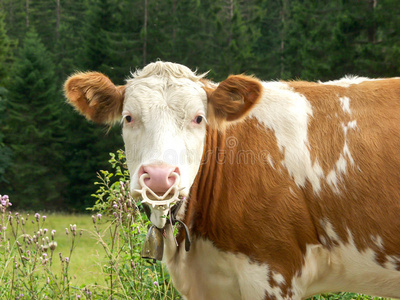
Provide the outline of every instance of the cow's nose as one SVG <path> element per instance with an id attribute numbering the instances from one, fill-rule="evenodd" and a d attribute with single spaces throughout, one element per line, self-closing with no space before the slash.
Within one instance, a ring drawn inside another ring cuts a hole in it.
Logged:
<path id="1" fill-rule="evenodd" d="M 175 183 L 176 177 L 172 173 L 176 173 L 180 176 L 180 172 L 178 167 L 164 164 L 160 165 L 149 165 L 143 166 L 139 169 L 138 178 L 140 178 L 144 173 L 148 174 L 148 177 L 144 179 L 144 183 L 155 193 L 164 193 Z"/>

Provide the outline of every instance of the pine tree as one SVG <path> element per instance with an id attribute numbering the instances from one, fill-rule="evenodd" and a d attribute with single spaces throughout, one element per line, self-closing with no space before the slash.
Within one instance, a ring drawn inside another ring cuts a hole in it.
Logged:
<path id="1" fill-rule="evenodd" d="M 11 42 L 7 34 L 5 26 L 4 17 L 4 13 L 0 11 L 0 86 L 4 86 L 4 81 L 6 78 L 10 67 L 11 57 L 12 56 L 11 49 Z"/>
<path id="2" fill-rule="evenodd" d="M 62 193 L 65 187 L 66 179 L 62 172 L 63 168 L 63 127 L 60 96 L 56 89 L 54 66 L 47 51 L 35 31 L 31 29 L 27 34 L 23 46 L 20 50 L 12 71 L 9 97 L 7 103 L 8 117 L 7 122 L 9 130 L 6 140 L 14 152 L 12 164 L 7 173 L 7 179 L 10 183 L 15 204 L 23 205 L 25 209 L 33 208 L 37 209 L 41 208 L 60 207 L 62 203 Z"/>
<path id="3" fill-rule="evenodd" d="M 7 90 L 3 87 L 0 86 L 0 116 L 4 116 L 0 120 L 0 189 L 2 192 L 4 194 L 8 188 L 7 186 L 9 182 L 5 179 L 5 171 L 11 165 L 12 152 L 9 146 L 8 146 L 3 142 L 4 140 L 7 124 L 4 117 L 5 115 L 5 105 Z"/>

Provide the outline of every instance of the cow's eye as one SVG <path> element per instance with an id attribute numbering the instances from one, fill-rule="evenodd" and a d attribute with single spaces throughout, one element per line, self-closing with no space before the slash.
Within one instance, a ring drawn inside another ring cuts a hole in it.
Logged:
<path id="1" fill-rule="evenodd" d="M 127 114 L 128 115 L 123 116 L 123 121 L 128 124 L 132 124 L 133 122 L 133 118 L 132 116 Z"/>
<path id="2" fill-rule="evenodd" d="M 201 124 L 201 123 L 203 120 L 203 116 L 199 116 L 201 115 L 197 116 L 196 116 L 194 120 L 195 123 L 197 124 Z"/>

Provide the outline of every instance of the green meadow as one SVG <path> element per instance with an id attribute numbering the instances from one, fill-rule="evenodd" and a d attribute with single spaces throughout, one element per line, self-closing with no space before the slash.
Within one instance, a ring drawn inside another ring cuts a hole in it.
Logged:
<path id="1" fill-rule="evenodd" d="M 61 273 L 61 265 L 59 255 L 60 252 L 63 257 L 68 257 L 70 261 L 69 268 L 69 274 L 71 277 L 71 286 L 94 285 L 106 285 L 104 278 L 102 275 L 103 266 L 107 261 L 103 247 L 99 242 L 99 238 L 95 231 L 91 215 L 85 214 L 47 213 L 39 212 L 41 225 L 42 229 L 46 228 L 50 232 L 55 229 L 54 239 L 57 243 L 51 268 L 55 274 Z M 25 232 L 32 235 L 36 233 L 37 229 L 36 222 L 32 223 L 35 220 L 34 213 L 29 213 L 28 221 L 25 226 Z M 106 230 L 109 225 L 106 221 L 101 221 L 96 223 L 102 234 L 102 238 L 107 239 Z M 70 225 L 76 225 L 77 229 L 77 233 L 73 249 L 71 254 L 72 240 L 72 234 L 70 231 Z M 13 241 L 12 233 L 8 231 L 9 239 Z M 21 217 L 26 217 L 26 213 L 21 213 Z M 42 225 L 44 215 L 46 219 Z M 23 232 L 19 231 L 19 237 Z M 68 230 L 68 235 L 65 231 Z"/>

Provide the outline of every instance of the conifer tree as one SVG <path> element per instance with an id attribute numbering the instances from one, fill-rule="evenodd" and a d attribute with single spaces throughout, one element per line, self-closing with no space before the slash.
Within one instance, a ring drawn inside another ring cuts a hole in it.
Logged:
<path id="1" fill-rule="evenodd" d="M 65 184 L 65 178 L 62 172 L 64 148 L 63 143 L 63 124 L 61 118 L 62 102 L 56 88 L 54 66 L 47 51 L 35 31 L 31 29 L 27 34 L 24 43 L 17 57 L 10 77 L 11 81 L 7 103 L 9 132 L 6 140 L 13 150 L 13 162 L 7 173 L 6 179 L 10 181 L 12 189 L 11 193 L 16 200 L 15 204 L 23 205 L 24 209 L 33 208 L 42 208 L 59 207 L 62 203 L 62 194 Z"/>

